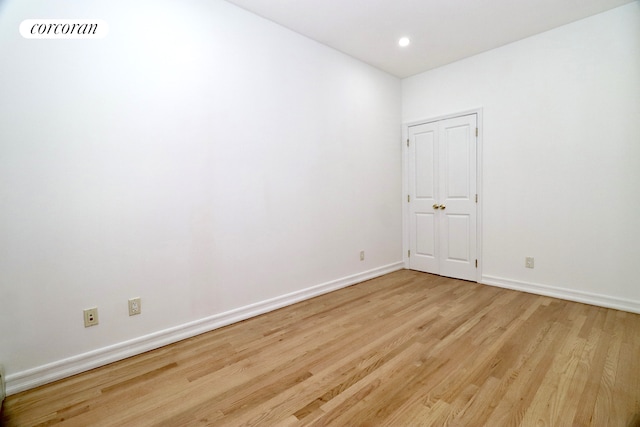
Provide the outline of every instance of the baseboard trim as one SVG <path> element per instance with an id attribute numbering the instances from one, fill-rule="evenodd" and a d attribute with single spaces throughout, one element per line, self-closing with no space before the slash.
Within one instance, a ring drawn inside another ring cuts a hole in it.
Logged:
<path id="1" fill-rule="evenodd" d="M 96 350 L 6 376 L 6 392 L 8 396 L 108 364 L 120 360 L 139 354 L 244 320 L 327 293 L 390 273 L 404 268 L 404 262 L 397 262 L 294 292 L 201 319 Z"/>
<path id="2" fill-rule="evenodd" d="M 640 314 L 640 301 L 629 300 L 605 295 L 552 286 L 525 282 L 487 275 L 483 275 L 481 283 L 487 285 L 494 286 L 536 294 L 598 306 L 620 310 Z"/>

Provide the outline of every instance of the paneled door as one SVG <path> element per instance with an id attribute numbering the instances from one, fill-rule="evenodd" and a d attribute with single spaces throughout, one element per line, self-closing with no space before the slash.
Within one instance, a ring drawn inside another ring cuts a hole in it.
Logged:
<path id="1" fill-rule="evenodd" d="M 476 281 L 477 225 L 477 181 L 476 172 L 477 114 L 463 116 L 408 127 L 409 149 L 408 161 L 409 193 L 409 268 L 450 277 Z"/>

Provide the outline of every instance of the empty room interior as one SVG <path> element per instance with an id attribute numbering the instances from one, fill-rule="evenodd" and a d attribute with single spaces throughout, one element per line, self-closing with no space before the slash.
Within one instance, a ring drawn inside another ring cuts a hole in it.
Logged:
<path id="1" fill-rule="evenodd" d="M 640 426 L 640 2 L 636 0 L 551 1 L 335 0 L 135 0 L 0 0 L 0 425 L 269 425 Z M 57 34 L 55 24 L 66 20 L 99 22 L 100 36 Z"/>

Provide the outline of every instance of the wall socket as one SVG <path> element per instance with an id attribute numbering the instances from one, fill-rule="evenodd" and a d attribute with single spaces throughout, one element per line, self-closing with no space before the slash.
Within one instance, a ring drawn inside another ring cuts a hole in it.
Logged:
<path id="1" fill-rule="evenodd" d="M 141 299 L 140 297 L 136 297 L 128 300 L 129 316 L 131 316 L 141 314 Z"/>
<path id="2" fill-rule="evenodd" d="M 365 258 L 365 251 L 360 251 L 360 259 L 362 262 Z"/>
<path id="3" fill-rule="evenodd" d="M 525 267 L 533 269 L 534 267 L 534 258 L 532 257 L 526 257 L 525 260 Z"/>
<path id="4" fill-rule="evenodd" d="M 93 307 L 95 308 L 85 309 L 84 312 L 84 326 L 87 327 L 94 326 L 99 324 L 98 319 L 98 311 L 97 307 Z"/>

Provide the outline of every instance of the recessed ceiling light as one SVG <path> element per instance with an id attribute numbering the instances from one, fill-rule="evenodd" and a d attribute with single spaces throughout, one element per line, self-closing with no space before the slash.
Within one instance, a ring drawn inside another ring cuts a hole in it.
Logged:
<path id="1" fill-rule="evenodd" d="M 410 43 L 410 39 L 407 37 L 401 37 L 398 42 L 399 46 L 404 47 L 408 46 Z"/>

